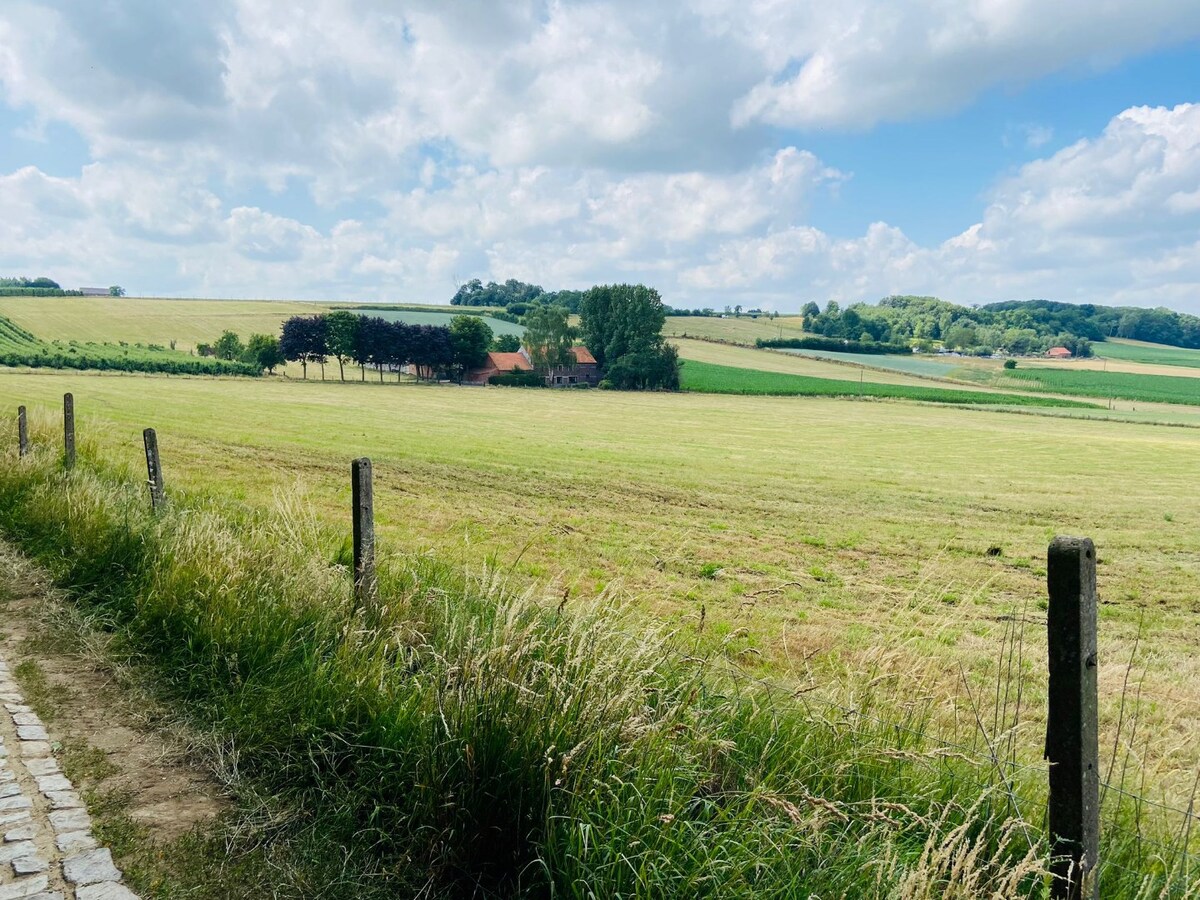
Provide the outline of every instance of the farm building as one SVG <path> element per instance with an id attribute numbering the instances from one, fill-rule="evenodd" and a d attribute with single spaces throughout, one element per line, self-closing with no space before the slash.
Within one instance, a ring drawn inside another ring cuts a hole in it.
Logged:
<path id="1" fill-rule="evenodd" d="M 555 368 L 547 377 L 547 383 L 552 386 L 565 386 L 583 384 L 594 386 L 598 384 L 600 377 L 597 361 L 588 349 L 582 346 L 576 346 L 571 349 L 576 362 L 572 366 Z M 490 352 L 484 365 L 467 373 L 467 382 L 473 384 L 487 384 L 491 376 L 515 372 L 525 372 L 534 371 L 527 348 L 522 347 L 519 352 L 510 353 Z"/>
<path id="2" fill-rule="evenodd" d="M 469 371 L 466 382 L 473 384 L 487 384 L 490 377 L 515 372 L 525 372 L 532 371 L 532 366 L 527 356 L 520 352 L 489 352 L 485 363 L 482 367 Z"/>
<path id="3" fill-rule="evenodd" d="M 1051 348 L 1046 353 L 1046 357 L 1057 359 L 1070 359 L 1073 355 L 1069 349 L 1060 346 Z"/>
<path id="4" fill-rule="evenodd" d="M 77 290 L 84 296 L 109 296 L 111 291 L 107 288 L 89 287 L 81 287 Z"/>

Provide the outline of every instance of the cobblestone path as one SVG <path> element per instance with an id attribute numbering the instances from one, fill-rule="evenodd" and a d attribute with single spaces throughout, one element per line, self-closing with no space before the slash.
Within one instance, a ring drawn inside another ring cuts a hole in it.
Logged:
<path id="1" fill-rule="evenodd" d="M 0 657 L 0 700 L 6 712 L 0 716 L 0 873 L 0 900 L 138 900 L 137 895 L 121 884 L 121 872 L 115 867 L 109 850 L 99 846 L 91 831 L 91 822 L 82 799 L 56 763 L 47 730 L 32 709 L 26 705 L 4 659 Z"/>

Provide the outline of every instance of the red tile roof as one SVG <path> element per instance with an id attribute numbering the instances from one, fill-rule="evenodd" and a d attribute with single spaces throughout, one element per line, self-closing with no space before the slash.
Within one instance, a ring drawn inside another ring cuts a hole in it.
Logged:
<path id="1" fill-rule="evenodd" d="M 1068 358 L 1073 355 L 1070 350 L 1064 347 L 1053 347 L 1048 350 L 1046 355 L 1055 358 Z"/>
<path id="2" fill-rule="evenodd" d="M 596 364 L 596 360 L 590 351 L 585 346 L 573 346 L 572 351 L 578 364 Z"/>
<path id="3" fill-rule="evenodd" d="M 501 372 L 510 372 L 516 369 L 520 371 L 532 371 L 532 367 L 529 362 L 520 352 L 488 352 L 488 363 Z"/>

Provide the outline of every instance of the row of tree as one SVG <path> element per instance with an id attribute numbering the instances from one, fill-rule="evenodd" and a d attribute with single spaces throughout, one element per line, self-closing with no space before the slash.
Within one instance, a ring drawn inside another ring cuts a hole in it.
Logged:
<path id="1" fill-rule="evenodd" d="M 515 279 L 509 279 L 502 283 L 490 281 L 485 284 L 479 279 L 473 279 L 460 286 L 450 301 L 451 305 L 462 306 L 502 308 L 508 313 L 518 317 L 523 316 L 535 306 L 557 306 L 567 309 L 569 313 L 578 314 L 584 292 L 567 290 L 547 292 L 541 286 L 522 282 Z"/>
<path id="2" fill-rule="evenodd" d="M 274 370 L 286 361 L 281 350 L 279 339 L 271 335 L 253 333 L 244 345 L 238 334 L 227 329 L 213 344 L 201 343 L 197 345 L 196 351 L 200 356 L 240 362 L 256 366 L 259 372 L 266 371 L 273 374 Z"/>
<path id="3" fill-rule="evenodd" d="M 471 369 L 482 365 L 493 342 L 493 330 L 478 316 L 463 315 L 452 318 L 448 326 L 418 325 L 341 311 L 313 316 L 294 316 L 284 322 L 278 343 L 283 358 L 301 363 L 303 377 L 307 379 L 307 367 L 310 363 L 320 365 L 324 378 L 324 365 L 331 356 L 338 361 L 340 379 L 345 381 L 345 362 L 353 362 L 362 367 L 362 379 L 368 366 L 376 368 L 382 381 L 384 371 L 412 365 L 418 377 L 433 378 L 444 373 L 460 380 Z M 500 346 L 518 348 L 520 343 L 510 336 Z"/>

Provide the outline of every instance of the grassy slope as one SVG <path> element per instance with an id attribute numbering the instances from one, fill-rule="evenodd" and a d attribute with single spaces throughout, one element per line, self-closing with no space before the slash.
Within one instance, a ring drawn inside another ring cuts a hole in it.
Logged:
<path id="1" fill-rule="evenodd" d="M 1040 396 L 982 392 L 969 389 L 942 388 L 928 382 L 918 385 L 876 383 L 865 378 L 866 370 L 860 370 L 864 376 L 863 381 L 839 380 L 765 371 L 686 360 L 681 371 L 681 386 L 684 390 L 708 393 L 784 395 L 795 396 L 857 396 L 905 399 L 945 403 L 1023 406 L 1055 406 L 1070 407 L 1080 405 L 1072 401 Z"/>
<path id="2" fill-rule="evenodd" d="M 837 359 L 830 359 L 823 356 L 751 348 L 691 339 L 677 338 L 671 341 L 679 350 L 682 359 L 727 366 L 839 380 L 852 380 L 857 383 L 861 371 L 869 382 L 927 387 L 931 386 L 931 380 L 887 368 L 890 357 L 867 357 L 863 355 L 839 354 Z"/>
<path id="3" fill-rule="evenodd" d="M 733 647 L 759 651 L 768 671 L 812 672 L 822 693 L 838 693 L 847 673 L 892 672 L 942 698 L 958 695 L 959 664 L 986 681 L 1009 614 L 1042 598 L 1044 546 L 1054 532 L 1091 534 L 1102 551 L 1105 741 L 1110 741 L 1124 669 L 1142 616 L 1153 641 L 1144 693 L 1165 698 L 1142 724 L 1161 733 L 1192 727 L 1200 693 L 1192 536 L 1200 521 L 1200 501 L 1192 488 L 1200 463 L 1200 438 L 1194 431 L 1059 420 L 925 406 L 761 397 L 637 395 L 409 387 L 8 374 L 0 378 L 0 399 L 49 415 L 64 390 L 74 390 L 82 422 L 96 414 L 116 424 L 108 452 L 136 465 L 142 427 L 158 427 L 169 483 L 216 490 L 260 505 L 304 485 L 322 521 L 346 526 L 348 458 L 366 453 L 376 460 L 380 530 L 385 546 L 431 548 L 473 564 L 489 553 L 520 577 L 559 579 L 577 597 L 614 582 L 636 597 L 640 608 L 688 631 L 703 607 L 709 639 L 737 633 Z M 1164 740 L 1146 751 L 1167 794 L 1181 792 L 1199 748 Z M 1036 724 L 1024 736 L 1023 757 L 1040 759 Z M 1031 666 L 1027 690 L 1036 699 L 1042 674 Z M 1029 659 L 1039 659 L 1037 629 L 1027 635 Z"/>
<path id="4" fill-rule="evenodd" d="M 663 332 L 666 336 L 709 338 L 750 345 L 757 339 L 801 337 L 805 335 L 802 324 L 802 318 L 798 316 L 783 316 L 774 320 L 761 317 L 757 319 L 744 318 L 667 317 Z"/>
<path id="5" fill-rule="evenodd" d="M 1200 368 L 1200 350 L 1181 348 L 1135 341 L 1111 340 L 1094 343 L 1093 348 L 1095 355 L 1102 358 L 1152 364 L 1194 368 Z"/>

